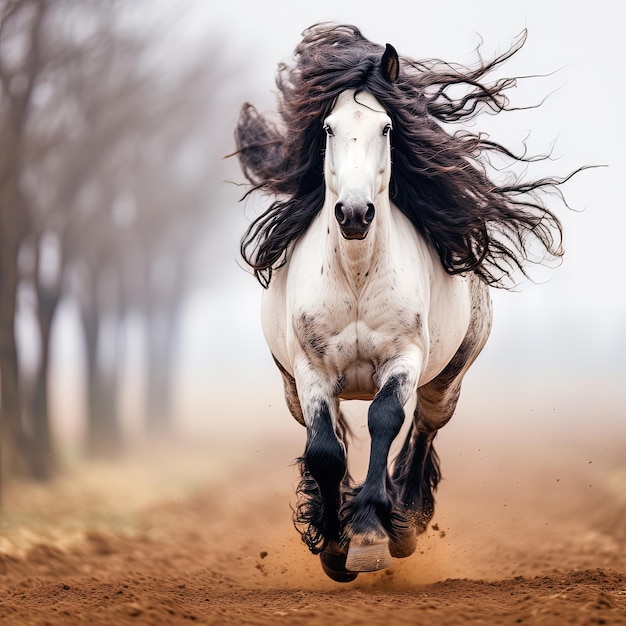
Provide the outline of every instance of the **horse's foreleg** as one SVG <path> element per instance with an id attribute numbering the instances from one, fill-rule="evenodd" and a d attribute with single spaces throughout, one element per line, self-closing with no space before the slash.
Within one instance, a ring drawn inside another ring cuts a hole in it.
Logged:
<path id="1" fill-rule="evenodd" d="M 368 425 L 371 438 L 371 449 L 368 469 L 365 481 L 345 507 L 345 516 L 347 520 L 345 534 L 350 541 L 346 566 L 351 571 L 371 571 L 385 568 L 391 565 L 391 554 L 389 550 L 389 539 L 395 537 L 399 530 L 404 526 L 404 522 L 397 514 L 395 498 L 387 469 L 388 456 L 392 442 L 398 434 L 405 419 L 404 405 L 415 389 L 418 374 L 402 369 L 390 372 L 371 405 L 368 414 Z"/>
<path id="2" fill-rule="evenodd" d="M 307 430 L 307 440 L 304 454 L 300 460 L 300 466 L 302 477 L 298 490 L 299 500 L 294 516 L 294 522 L 304 541 L 313 553 L 320 553 L 330 541 L 340 542 L 340 530 L 338 512 L 340 504 L 340 486 L 347 470 L 345 447 L 337 435 L 337 403 L 332 394 L 334 383 L 319 376 L 305 359 L 301 359 L 294 367 L 295 387 L 298 391 L 298 405 L 301 409 L 302 418 Z"/>
<path id="3" fill-rule="evenodd" d="M 275 359 L 277 365 L 282 374 L 287 405 L 293 417 L 307 428 L 307 441 L 304 454 L 299 460 L 301 479 L 297 489 L 298 501 L 293 513 L 294 526 L 312 553 L 320 555 L 323 568 L 327 575 L 339 582 L 348 582 L 354 580 L 358 574 L 345 570 L 346 551 L 340 542 L 341 535 L 339 512 L 341 501 L 341 485 L 346 475 L 347 467 L 345 446 L 337 435 L 339 413 L 337 401 L 324 390 L 333 388 L 322 380 L 316 379 L 306 361 L 302 361 L 295 367 L 300 383 Z M 301 396 L 297 389 L 303 390 Z"/>
<path id="4" fill-rule="evenodd" d="M 302 477 L 301 494 L 305 496 L 305 505 L 303 511 L 306 519 L 302 520 L 310 525 L 308 535 L 303 538 L 313 553 L 317 553 L 324 549 L 328 540 L 339 542 L 340 534 L 338 512 L 340 504 L 340 484 L 346 472 L 346 460 L 344 447 L 337 437 L 328 402 L 324 400 L 318 400 L 312 410 L 313 416 L 306 421 L 311 424 L 307 428 L 307 443 L 301 462 Z"/>
<path id="5" fill-rule="evenodd" d="M 346 550 L 341 541 L 341 530 L 339 516 L 339 510 L 341 503 L 341 485 L 347 470 L 345 447 L 336 435 L 335 424 L 328 402 L 324 400 L 317 400 L 313 408 L 305 411 L 307 418 L 307 442 L 300 466 L 302 477 L 298 491 L 299 501 L 294 516 L 294 523 L 311 552 L 320 554 L 321 564 L 326 574 L 334 580 L 340 582 L 351 582 L 358 575 L 346 568 Z"/>
<path id="6" fill-rule="evenodd" d="M 439 460 L 433 445 L 437 431 L 451 419 L 459 397 L 463 372 L 463 368 L 455 368 L 452 364 L 430 383 L 418 389 L 414 421 L 406 442 L 397 460 L 393 473 L 393 482 L 400 491 L 400 501 L 408 526 L 395 538 L 390 547 L 392 555 L 396 557 L 406 557 L 414 552 L 417 542 L 417 535 L 425 531 L 433 516 L 435 507 L 434 494 L 440 480 L 440 471 Z"/>

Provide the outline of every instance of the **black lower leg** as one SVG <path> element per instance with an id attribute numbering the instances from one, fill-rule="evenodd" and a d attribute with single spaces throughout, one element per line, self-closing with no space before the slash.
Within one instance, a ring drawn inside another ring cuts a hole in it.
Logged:
<path id="1" fill-rule="evenodd" d="M 439 460 L 433 446 L 433 440 L 436 433 L 418 431 L 413 438 L 410 459 L 402 469 L 403 476 L 398 479 L 401 486 L 401 501 L 412 519 L 416 522 L 418 532 L 422 532 L 434 514 L 434 494 L 440 479 Z"/>
<path id="2" fill-rule="evenodd" d="M 319 553 L 324 549 L 328 541 L 340 541 L 340 526 L 338 513 L 340 505 L 340 486 L 346 471 L 346 461 L 344 449 L 336 436 L 327 402 L 320 402 L 311 426 L 307 432 L 307 443 L 304 455 L 300 460 L 301 480 L 298 490 L 299 499 L 294 515 L 294 524 L 312 553 Z"/>
<path id="3" fill-rule="evenodd" d="M 382 526 L 392 537 L 403 522 L 396 514 L 395 505 L 396 498 L 392 482 L 389 477 L 387 469 L 389 450 L 403 423 L 405 415 L 398 391 L 401 382 L 396 378 L 392 378 L 381 389 L 372 403 L 368 416 L 368 425 L 371 438 L 371 450 L 368 471 L 363 486 L 357 490 L 354 497 L 345 507 L 345 515 L 349 520 L 352 534 L 357 533 L 379 532 Z"/>

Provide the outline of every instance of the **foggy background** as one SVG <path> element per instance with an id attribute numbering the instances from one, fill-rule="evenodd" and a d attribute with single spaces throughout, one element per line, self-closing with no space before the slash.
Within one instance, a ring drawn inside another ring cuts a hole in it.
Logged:
<path id="1" fill-rule="evenodd" d="M 136 143 L 120 144 L 92 177 L 105 187 L 109 177 L 115 189 L 92 210 L 107 215 L 107 225 L 82 207 L 69 220 L 84 219 L 81 260 L 102 246 L 102 258 L 158 248 L 145 264 L 149 284 L 176 303 L 171 368 L 171 436 L 219 437 L 244 432 L 271 437 L 298 430 L 283 404 L 281 382 L 263 339 L 259 318 L 261 288 L 239 260 L 238 242 L 248 223 L 263 207 L 261 198 L 238 202 L 245 191 L 235 158 L 222 158 L 235 149 L 232 134 L 242 102 L 250 101 L 263 111 L 275 109 L 275 73 L 278 62 L 289 58 L 304 29 L 318 21 L 352 22 L 372 41 L 393 44 L 401 55 L 474 64 L 478 44 L 484 59 L 505 51 L 524 28 L 529 32 L 527 43 L 496 76 L 543 76 L 522 81 L 508 94 L 514 106 L 534 105 L 550 95 L 538 109 L 480 117 L 476 125 L 515 151 L 525 139 L 532 154 L 552 152 L 554 158 L 536 173 L 563 176 L 582 165 L 606 165 L 579 174 L 562 188 L 573 211 L 559 211 L 564 227 L 566 256 L 557 269 L 532 271 L 537 282 L 523 282 L 515 292 L 492 291 L 496 319 L 490 341 L 467 377 L 460 412 L 466 423 L 481 427 L 481 420 L 501 420 L 504 434 L 508 409 L 526 412 L 533 427 L 550 419 L 559 428 L 600 431 L 623 425 L 626 365 L 626 303 L 622 262 L 626 223 L 622 187 L 625 175 L 624 128 L 619 116 L 625 48 L 615 5 L 603 2 L 575 7 L 559 2 L 387 2 L 383 5 L 353 1 L 281 2 L 175 2 L 135 3 L 112 20 L 111 31 L 122 32 L 131 52 L 118 63 L 95 65 L 82 77 L 90 94 L 138 66 L 150 76 L 145 85 L 161 94 L 142 102 L 141 80 L 129 74 L 129 89 L 104 96 L 97 106 L 110 111 L 116 103 L 138 101 L 125 134 L 138 132 Z M 80 259 L 68 272 L 52 327 L 50 385 L 50 421 L 55 442 L 63 449 L 84 450 L 87 425 L 87 357 L 81 323 Z M 124 442 L 142 440 L 151 406 L 146 370 L 148 327 L 145 306 L 131 303 L 141 289 L 130 280 L 129 303 L 121 315 L 102 315 L 98 359 L 119 375 L 116 408 Z M 37 163 L 21 182 L 25 189 L 29 180 L 44 208 L 46 198 L 56 197 L 64 167 L 78 148 L 71 141 L 82 132 L 88 146 L 104 149 L 115 131 L 105 128 L 98 134 L 101 109 L 72 118 L 73 100 L 63 98 L 64 89 L 40 88 L 38 105 L 51 107 L 40 123 L 50 123 L 51 115 L 63 116 L 57 154 L 50 163 Z M 36 370 L 42 344 L 33 325 L 38 301 L 25 280 L 18 292 L 17 338 L 21 369 Z M 75 41 L 98 29 L 107 14 L 68 4 Z M 77 206 L 95 205 L 93 188 L 78 191 Z M 46 242 L 39 245 L 43 265 L 59 263 L 54 250 L 46 257 Z M 57 246 L 58 225 L 52 220 L 43 228 L 53 233 L 50 248 Z M 139 266 L 130 262 L 121 269 L 120 284 Z M 133 38 L 148 41 L 132 53 Z M 120 182 L 126 173 L 141 183 Z M 110 355 L 113 345 L 121 346 L 122 354 Z M 138 153 L 125 162 L 134 145 Z M 156 126 L 141 131 L 143 122 Z"/>

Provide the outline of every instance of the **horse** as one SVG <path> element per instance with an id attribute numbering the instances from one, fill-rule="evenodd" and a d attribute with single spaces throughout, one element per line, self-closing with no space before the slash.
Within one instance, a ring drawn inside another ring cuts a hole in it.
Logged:
<path id="1" fill-rule="evenodd" d="M 497 183 L 489 173 L 489 157 L 496 154 L 515 163 L 531 161 L 480 134 L 447 131 L 443 125 L 471 119 L 485 108 L 497 113 L 511 108 L 503 91 L 515 83 L 511 78 L 484 85 L 480 80 L 524 45 L 525 34 L 505 53 L 472 69 L 436 60 L 416 61 L 399 55 L 391 43 L 383 46 L 367 40 L 355 26 L 323 23 L 305 30 L 292 64 L 279 65 L 278 79 L 280 123 L 244 103 L 235 132 L 238 158 L 252 191 L 262 190 L 274 196 L 274 201 L 249 227 L 241 241 L 241 252 L 264 288 L 260 315 L 265 339 L 283 381 L 287 409 L 306 430 L 305 452 L 298 460 L 300 475 L 293 523 L 311 552 L 319 555 L 323 571 L 336 582 L 351 582 L 361 573 L 383 569 L 412 554 L 434 514 L 434 495 L 442 474 L 434 443 L 435 435 L 454 415 L 464 376 L 487 342 L 493 320 L 490 287 L 504 287 L 517 268 L 525 274 L 531 246 L 542 245 L 546 256 L 561 257 L 561 222 L 544 201 L 541 191 L 557 189 L 566 179 L 555 178 Z M 369 400 L 367 423 L 370 437 L 369 463 L 364 481 L 356 485 L 348 470 L 349 423 L 341 409 L 342 401 Z M 400 432 L 406 433 L 395 460 L 389 453 Z M 409 401 L 416 401 L 412 417 L 405 409 Z M 455 97 L 450 88 L 461 86 L 466 90 Z"/>

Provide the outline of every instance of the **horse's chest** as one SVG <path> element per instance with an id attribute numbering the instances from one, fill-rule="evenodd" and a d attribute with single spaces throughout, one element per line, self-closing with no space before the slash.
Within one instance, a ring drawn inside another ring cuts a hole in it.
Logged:
<path id="1" fill-rule="evenodd" d="M 415 341 L 419 331 L 419 316 L 411 305 L 395 303 L 382 293 L 374 293 L 359 298 L 352 296 L 319 302 L 309 310 L 303 311 L 293 320 L 295 334 L 299 343 L 311 360 L 335 373 L 343 390 L 342 396 L 349 398 L 369 397 L 376 391 L 374 380 L 377 366 L 393 358 L 405 343 Z"/>

